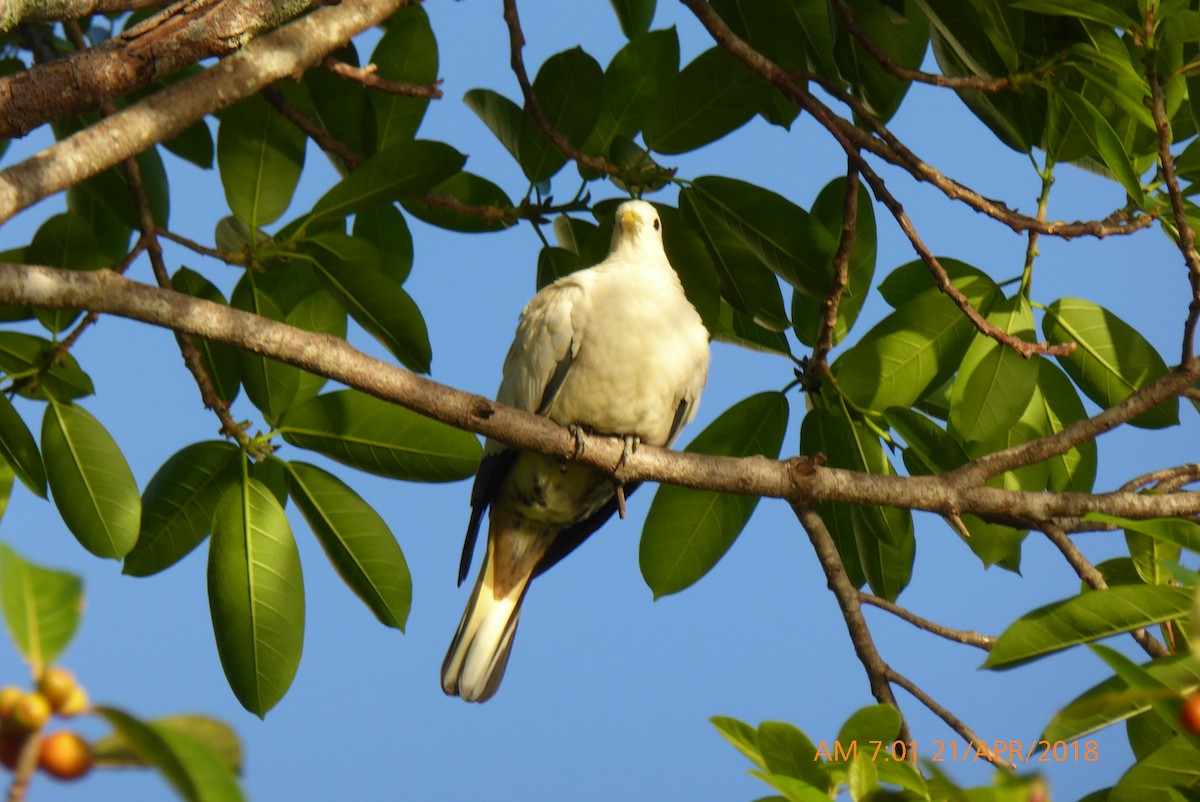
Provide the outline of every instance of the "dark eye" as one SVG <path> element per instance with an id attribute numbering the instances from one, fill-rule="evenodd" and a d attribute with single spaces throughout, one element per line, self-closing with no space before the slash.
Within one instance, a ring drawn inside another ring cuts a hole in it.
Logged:
<path id="1" fill-rule="evenodd" d="M 661 229 L 661 225 L 660 220 L 656 218 L 653 222 L 653 226 L 656 231 L 658 231 Z"/>

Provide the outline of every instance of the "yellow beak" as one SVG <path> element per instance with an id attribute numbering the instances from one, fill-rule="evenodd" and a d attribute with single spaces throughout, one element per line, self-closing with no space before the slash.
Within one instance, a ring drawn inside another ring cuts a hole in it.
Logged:
<path id="1" fill-rule="evenodd" d="M 639 227 L 642 221 L 640 217 L 636 211 L 632 209 L 625 209 L 620 212 L 618 222 L 622 229 L 628 231 L 632 231 Z"/>

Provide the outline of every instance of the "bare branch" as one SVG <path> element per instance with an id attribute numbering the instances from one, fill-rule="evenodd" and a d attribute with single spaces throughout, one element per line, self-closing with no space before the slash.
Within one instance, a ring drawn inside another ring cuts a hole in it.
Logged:
<path id="1" fill-rule="evenodd" d="M 360 83 L 368 87 L 394 94 L 435 99 L 443 98 L 443 94 L 440 88 L 441 79 L 429 85 L 390 80 L 376 75 L 377 65 L 373 64 L 356 67 L 328 56 L 321 60 L 321 67 L 340 77 Z"/>
<path id="2" fill-rule="evenodd" d="M 1056 546 L 1081 579 L 1096 591 L 1104 590 L 1109 587 L 1102 574 L 1091 564 L 1065 532 L 1057 526 L 1046 524 L 1040 528 L 1050 542 Z M 1139 629 L 1129 633 L 1152 658 L 1163 657 L 1168 654 L 1167 649 L 1144 629 Z"/>
<path id="3" fill-rule="evenodd" d="M 1152 484 L 1156 485 L 1156 489 L 1172 492 L 1180 487 L 1200 480 L 1200 463 L 1192 463 L 1158 470 L 1134 478 L 1122 485 L 1120 490 L 1126 492 L 1132 492 Z"/>
<path id="4" fill-rule="evenodd" d="M 100 105 L 209 57 L 231 54 L 264 31 L 306 10 L 315 0 L 294 0 L 278 3 L 267 0 L 184 0 L 98 46 L 0 78 L 0 106 L 6 110 L 0 118 L 0 136 L 21 136 L 41 124 L 98 109 Z"/>
<path id="5" fill-rule="evenodd" d="M 568 459 L 611 473 L 626 448 L 622 439 L 593 436 L 585 453 L 576 456 L 575 437 L 547 419 L 442 385 L 365 355 L 341 339 L 308 332 L 229 307 L 124 279 L 109 271 L 82 272 L 0 262 L 0 303 L 34 307 L 83 309 L 117 315 L 184 332 L 300 367 L 457 427 L 493 437 L 514 447 Z M 735 458 L 677 452 L 642 445 L 614 475 L 620 481 L 652 480 L 693 488 L 786 499 L 798 504 L 835 503 L 890 506 L 923 510 L 942 515 L 969 513 L 997 522 L 1047 521 L 1099 512 L 1135 519 L 1188 516 L 1200 513 L 1200 493 L 1184 492 L 1165 494 L 1117 493 L 1092 494 L 1015 491 L 948 481 L 946 476 L 888 476 L 821 467 L 816 459 L 796 458 L 782 462 L 761 457 Z M 1200 372 L 1199 364 L 1172 374 L 1140 394 L 1158 392 L 1160 387 Z"/>
<path id="6" fill-rule="evenodd" d="M 863 591 L 858 591 L 859 601 L 887 611 L 921 629 L 949 640 L 979 648 L 986 651 L 991 649 L 997 638 L 976 632 L 949 628 L 918 616 L 907 609 L 888 600 Z"/>
<path id="7" fill-rule="evenodd" d="M 156 233 L 160 236 L 175 242 L 196 253 L 233 265 L 244 265 L 246 260 L 243 254 L 206 247 L 183 236 L 169 231 L 165 229 L 159 228 Z"/>
<path id="8" fill-rule="evenodd" d="M 95 14 L 108 14 L 162 7 L 168 4 L 168 0 L 4 0 L 0 5 L 0 33 L 9 30 L 22 22 L 46 22 L 76 19 Z"/>
<path id="9" fill-rule="evenodd" d="M 327 5 L 251 42 L 200 75 L 179 82 L 58 143 L 0 173 L 0 222 L 47 196 L 72 186 L 163 140 L 170 139 L 207 114 L 220 110 L 284 77 L 298 74 L 359 32 L 378 23 L 413 0 L 344 0 L 336 5 Z"/>
<path id="10" fill-rule="evenodd" d="M 846 181 L 846 192 L 843 208 L 843 215 L 838 246 L 832 261 L 834 276 L 822 308 L 821 327 L 813 353 L 810 365 L 815 374 L 819 375 L 828 369 L 827 356 L 833 345 L 841 297 L 848 281 L 849 263 L 857 229 L 859 171 L 854 157 L 848 157 Z"/>
<path id="11" fill-rule="evenodd" d="M 561 132 L 556 129 L 546 116 L 535 96 L 524 64 L 522 52 L 525 42 L 519 19 L 515 0 L 504 0 L 504 18 L 509 28 L 511 55 L 511 66 L 521 88 L 525 102 L 525 112 L 533 121 L 545 137 L 567 158 L 597 172 L 608 175 L 619 175 L 620 169 L 602 157 L 586 154 L 576 148 Z"/>
<path id="12" fill-rule="evenodd" d="M 979 755 L 1000 767 L 1013 772 L 1016 768 L 1009 762 L 1001 758 L 988 748 L 987 742 L 983 740 L 968 726 L 910 680 L 889 667 L 888 672 L 888 679 L 906 690 L 968 742 L 967 751 L 977 750 Z"/>
<path id="13" fill-rule="evenodd" d="M 1132 233 L 1147 227 L 1153 222 L 1153 217 L 1142 215 L 1130 220 L 1127 213 L 1119 210 L 1103 220 L 1070 222 L 1060 221 L 1041 221 L 1014 211 L 949 178 L 913 154 L 893 137 L 883 141 L 835 114 L 826 106 L 797 84 L 789 73 L 741 40 L 704 0 L 681 0 L 703 24 L 718 44 L 808 112 L 846 148 L 865 150 L 906 171 L 916 179 L 932 184 L 951 199 L 962 201 L 972 208 L 1008 226 L 1017 233 L 1035 229 L 1043 234 L 1067 238 L 1088 235 L 1099 237 Z M 875 121 L 870 123 L 876 130 L 881 126 Z"/>
<path id="14" fill-rule="evenodd" d="M 327 153 L 341 159 L 351 168 L 361 165 L 363 157 L 353 151 L 344 143 L 331 135 L 319 124 L 286 100 L 282 92 L 274 87 L 264 87 L 260 94 L 285 118 L 311 139 Z"/>
<path id="15" fill-rule="evenodd" d="M 866 672 L 872 693 L 879 702 L 899 709 L 888 680 L 891 670 L 878 652 L 861 609 L 859 592 L 849 578 L 832 536 L 819 514 L 809 507 L 793 503 L 793 510 L 809 537 L 827 580 L 829 588 L 836 598 L 856 653 Z M 902 713 L 899 740 L 906 741 L 912 739 Z"/>

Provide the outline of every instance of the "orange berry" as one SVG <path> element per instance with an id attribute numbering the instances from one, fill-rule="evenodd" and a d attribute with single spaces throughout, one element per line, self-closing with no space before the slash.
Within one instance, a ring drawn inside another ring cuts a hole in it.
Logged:
<path id="1" fill-rule="evenodd" d="M 52 667 L 44 671 L 38 682 L 37 689 L 47 700 L 55 712 L 59 712 L 63 705 L 78 685 L 72 672 L 64 668 L 58 667 Z"/>
<path id="2" fill-rule="evenodd" d="M 1192 734 L 1200 736 L 1200 693 L 1195 693 L 1186 699 L 1180 709 L 1179 717 L 1182 727 Z"/>
<path id="3" fill-rule="evenodd" d="M 60 716 L 66 718 L 77 716 L 84 713 L 88 710 L 90 702 L 86 691 L 81 686 L 76 685 L 67 697 L 55 711 Z"/>
<path id="4" fill-rule="evenodd" d="M 81 778 L 91 771 L 94 760 L 93 751 L 89 743 L 76 733 L 68 731 L 59 731 L 43 738 L 39 745 L 39 766 L 43 771 L 60 780 L 73 780 Z"/>
<path id="5" fill-rule="evenodd" d="M 43 695 L 35 691 L 24 695 L 16 704 L 12 711 L 11 720 L 18 729 L 27 732 L 31 732 L 41 729 L 49 719 L 52 711 L 49 703 Z"/>

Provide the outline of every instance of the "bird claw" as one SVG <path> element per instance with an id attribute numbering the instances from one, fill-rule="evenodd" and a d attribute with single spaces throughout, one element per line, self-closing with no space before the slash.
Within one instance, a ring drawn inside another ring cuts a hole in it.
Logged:
<path id="1" fill-rule="evenodd" d="M 619 470 L 627 465 L 629 457 L 636 453 L 637 449 L 640 444 L 640 437 L 633 435 L 623 435 L 624 448 L 621 456 L 613 471 Z"/>
<path id="2" fill-rule="evenodd" d="M 587 440 L 587 436 L 583 428 L 576 424 L 571 424 L 567 427 L 574 440 L 574 448 L 571 457 L 572 460 L 576 460 L 585 453 Z"/>

